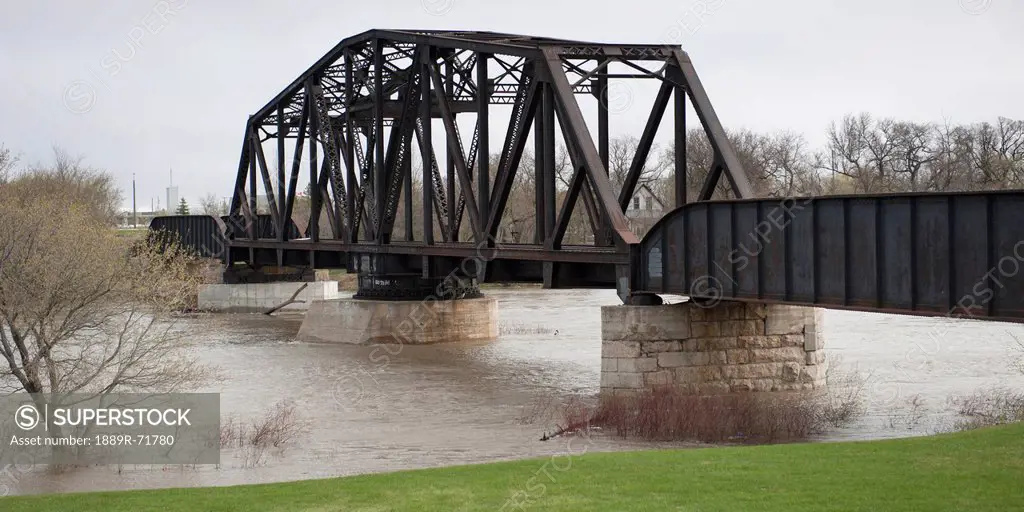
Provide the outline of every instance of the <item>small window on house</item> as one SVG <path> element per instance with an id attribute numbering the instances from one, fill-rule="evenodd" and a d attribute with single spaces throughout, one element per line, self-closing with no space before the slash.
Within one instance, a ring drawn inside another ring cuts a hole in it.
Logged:
<path id="1" fill-rule="evenodd" d="M 648 198 L 647 201 L 647 209 L 648 211 L 652 211 L 653 210 L 654 200 L 653 198 Z"/>
<path id="2" fill-rule="evenodd" d="M 639 196 L 633 198 L 633 209 L 639 209 L 641 208 L 640 204 L 641 200 Z"/>

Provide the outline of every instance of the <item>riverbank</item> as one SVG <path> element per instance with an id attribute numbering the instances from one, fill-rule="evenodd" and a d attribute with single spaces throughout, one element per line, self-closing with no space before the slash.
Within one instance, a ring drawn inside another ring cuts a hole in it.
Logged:
<path id="1" fill-rule="evenodd" d="M 256 486 L 43 496 L 0 499 L 0 509 L 7 511 L 173 511 L 470 510 L 663 510 L 684 508 L 688 510 L 831 510 L 930 510 L 1011 511 L 1024 502 L 1024 423 L 967 432 L 898 440 L 585 454 L 587 440 L 578 437 L 566 441 L 565 455 L 551 458 Z"/>

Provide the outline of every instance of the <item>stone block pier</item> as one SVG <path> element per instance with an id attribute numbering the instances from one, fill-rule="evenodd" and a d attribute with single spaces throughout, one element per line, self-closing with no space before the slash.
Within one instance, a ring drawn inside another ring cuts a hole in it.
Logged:
<path id="1" fill-rule="evenodd" d="M 822 319 L 818 310 L 806 307 L 725 302 L 709 307 L 689 302 L 675 305 L 647 306 L 602 306 L 602 360 L 601 389 L 602 393 L 627 394 L 647 389 L 672 387 L 689 393 L 707 395 L 744 392 L 805 391 L 824 389 L 827 366 L 818 329 Z"/>

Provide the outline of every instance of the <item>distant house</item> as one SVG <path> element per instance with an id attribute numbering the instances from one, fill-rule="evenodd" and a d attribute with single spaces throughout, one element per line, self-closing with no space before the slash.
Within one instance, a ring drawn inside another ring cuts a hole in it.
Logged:
<path id="1" fill-rule="evenodd" d="M 639 236 L 645 234 L 668 210 L 665 204 L 651 188 L 645 184 L 637 187 L 625 213 L 631 230 Z"/>

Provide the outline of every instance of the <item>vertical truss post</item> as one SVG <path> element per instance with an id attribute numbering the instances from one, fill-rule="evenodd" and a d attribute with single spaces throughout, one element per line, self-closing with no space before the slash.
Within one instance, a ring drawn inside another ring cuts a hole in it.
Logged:
<path id="1" fill-rule="evenodd" d="M 347 210 L 345 214 L 349 228 L 349 241 L 354 244 L 359 238 L 358 230 L 359 226 L 356 207 L 357 198 L 356 194 L 359 184 L 356 176 L 354 151 L 356 134 L 351 113 L 351 108 L 355 101 L 354 77 L 351 50 L 346 50 L 343 55 L 345 72 L 345 107 L 344 128 L 340 135 L 347 140 L 343 146 L 345 166 L 346 164 L 348 186 L 346 187 L 347 205 Z"/>
<path id="2" fill-rule="evenodd" d="M 450 202 L 447 211 L 448 216 L 447 223 L 450 231 L 449 236 L 449 241 L 453 242 L 458 241 L 459 235 L 456 228 L 456 203 L 455 178 L 456 168 L 454 152 L 450 143 L 446 150 L 446 196 Z M 444 97 L 448 99 L 452 98 L 454 93 L 454 72 L 452 62 L 456 60 L 456 54 L 453 52 L 449 60 L 441 59 L 444 66 L 444 90 Z M 445 137 L 456 137 L 458 132 L 453 133 L 448 133 Z M 457 114 L 452 113 L 451 115 L 454 123 Z"/>
<path id="3" fill-rule="evenodd" d="M 535 192 L 534 205 L 535 219 L 534 244 L 542 244 L 546 233 L 546 223 L 545 209 L 546 205 L 544 199 L 545 166 L 544 156 L 545 152 L 543 132 L 544 128 L 544 115 L 536 115 L 534 122 L 534 186 Z M 543 100 L 544 92 L 549 89 L 548 85 L 542 82 L 538 86 L 538 90 L 541 94 L 542 100 L 541 108 L 543 108 Z"/>
<path id="4" fill-rule="evenodd" d="M 415 241 L 415 236 L 413 226 L 413 206 L 412 169 L 412 138 L 414 129 L 407 132 L 404 144 L 406 145 L 408 153 L 403 163 L 403 167 L 402 171 L 404 184 L 404 217 L 406 241 Z"/>
<path id="5" fill-rule="evenodd" d="M 320 241 L 319 224 L 321 205 L 321 197 L 318 179 L 318 155 L 317 144 L 318 128 L 315 121 L 309 124 L 309 187 L 310 217 L 308 229 L 308 236 L 314 242 Z M 315 116 L 313 111 L 316 107 L 313 97 L 312 87 L 307 83 L 306 92 L 307 114 L 313 120 Z"/>
<path id="6" fill-rule="evenodd" d="M 477 183 L 478 193 L 478 204 L 481 219 L 488 219 L 490 214 L 489 194 L 490 188 L 490 178 L 489 163 L 490 159 L 489 140 L 489 116 L 490 84 L 488 76 L 488 54 L 477 52 L 477 101 L 479 134 L 477 159 L 478 175 Z"/>
<path id="7" fill-rule="evenodd" d="M 674 93 L 675 106 L 674 119 L 674 155 L 675 207 L 681 207 L 687 203 L 688 172 L 687 167 L 686 98 L 686 92 L 684 88 L 676 85 Z"/>
<path id="8" fill-rule="evenodd" d="M 288 237 L 287 229 L 289 217 L 287 218 L 284 210 L 286 204 L 285 167 L 285 145 L 287 129 L 284 122 L 284 109 L 283 104 L 279 104 L 277 115 L 277 189 L 278 204 L 281 212 L 276 232 L 278 241 L 286 241 Z"/>
<path id="9" fill-rule="evenodd" d="M 704 128 L 719 163 L 712 170 L 702 189 L 700 200 L 710 199 L 723 170 L 737 198 L 753 198 L 753 191 L 743 167 L 725 131 L 712 106 L 709 98 L 688 56 L 681 50 L 673 49 L 673 63 L 677 65 L 694 108 Z"/>
<path id="10" fill-rule="evenodd" d="M 535 135 L 543 140 L 543 155 L 542 159 L 544 172 L 542 181 L 544 213 L 544 236 L 541 243 L 552 235 L 555 227 L 556 215 L 555 207 L 556 195 L 555 155 L 556 151 L 555 126 L 555 106 L 554 91 L 550 85 L 545 85 L 542 99 L 541 112 L 538 117 L 543 119 L 542 130 Z"/>
<path id="11" fill-rule="evenodd" d="M 433 225 L 434 221 L 433 204 L 434 195 L 432 174 L 433 158 L 432 138 L 431 91 L 430 69 L 432 64 L 431 48 L 424 44 L 420 49 L 420 70 L 421 95 L 420 116 L 422 136 L 420 140 L 422 168 L 422 216 L 424 239 L 424 244 L 433 245 L 434 241 Z"/>
<path id="12" fill-rule="evenodd" d="M 384 221 L 383 216 L 386 210 L 387 182 L 388 169 L 386 168 L 385 151 L 386 138 L 384 136 L 384 76 L 384 45 L 382 40 L 374 38 L 373 43 L 374 72 L 373 79 L 373 96 L 374 130 L 376 134 L 374 145 L 374 196 L 376 224 L 372 231 L 379 232 L 381 225 Z M 384 236 L 380 236 L 375 238 L 378 244 L 387 243 Z"/>
<path id="13" fill-rule="evenodd" d="M 610 175 L 609 163 L 610 132 L 609 89 L 610 85 L 608 77 L 608 58 L 598 61 L 597 83 L 599 87 L 598 130 L 598 150 L 605 174 Z M 597 229 L 595 233 L 595 245 L 602 245 L 598 240 L 611 240 L 611 235 L 605 216 L 600 214 L 598 209 L 593 206 L 592 194 L 585 183 L 583 191 L 586 205 L 597 214 Z"/>
<path id="14" fill-rule="evenodd" d="M 596 77 L 596 84 L 598 92 L 597 97 L 599 102 L 598 117 L 598 148 L 601 160 L 607 172 L 609 164 L 609 126 L 610 122 L 609 101 L 609 83 L 607 69 L 607 59 L 602 59 L 599 63 L 599 70 Z"/>
<path id="15" fill-rule="evenodd" d="M 251 212 L 252 221 L 249 224 L 249 235 L 252 240 L 257 239 L 258 211 L 257 179 L 256 160 L 251 142 L 247 144 L 249 147 L 249 169 L 248 173 L 249 185 L 249 208 Z M 255 125 L 251 116 L 248 124 L 250 138 Z M 169 212 L 173 212 L 172 208 L 176 205 L 167 205 Z"/>
<path id="16" fill-rule="evenodd" d="M 539 231 L 543 225 L 543 235 L 538 243 L 547 246 L 549 242 L 553 243 L 553 235 L 556 229 L 555 178 L 555 116 L 554 93 L 551 83 L 546 83 L 542 90 L 540 110 L 537 117 L 541 121 L 535 134 L 536 138 L 541 141 L 540 148 L 541 154 L 538 160 L 543 171 L 537 184 L 538 189 L 543 192 L 539 195 L 540 203 L 543 207 L 543 222 L 538 226 Z M 544 262 L 542 269 L 542 284 L 545 289 L 554 288 L 557 284 L 558 262 Z"/>

